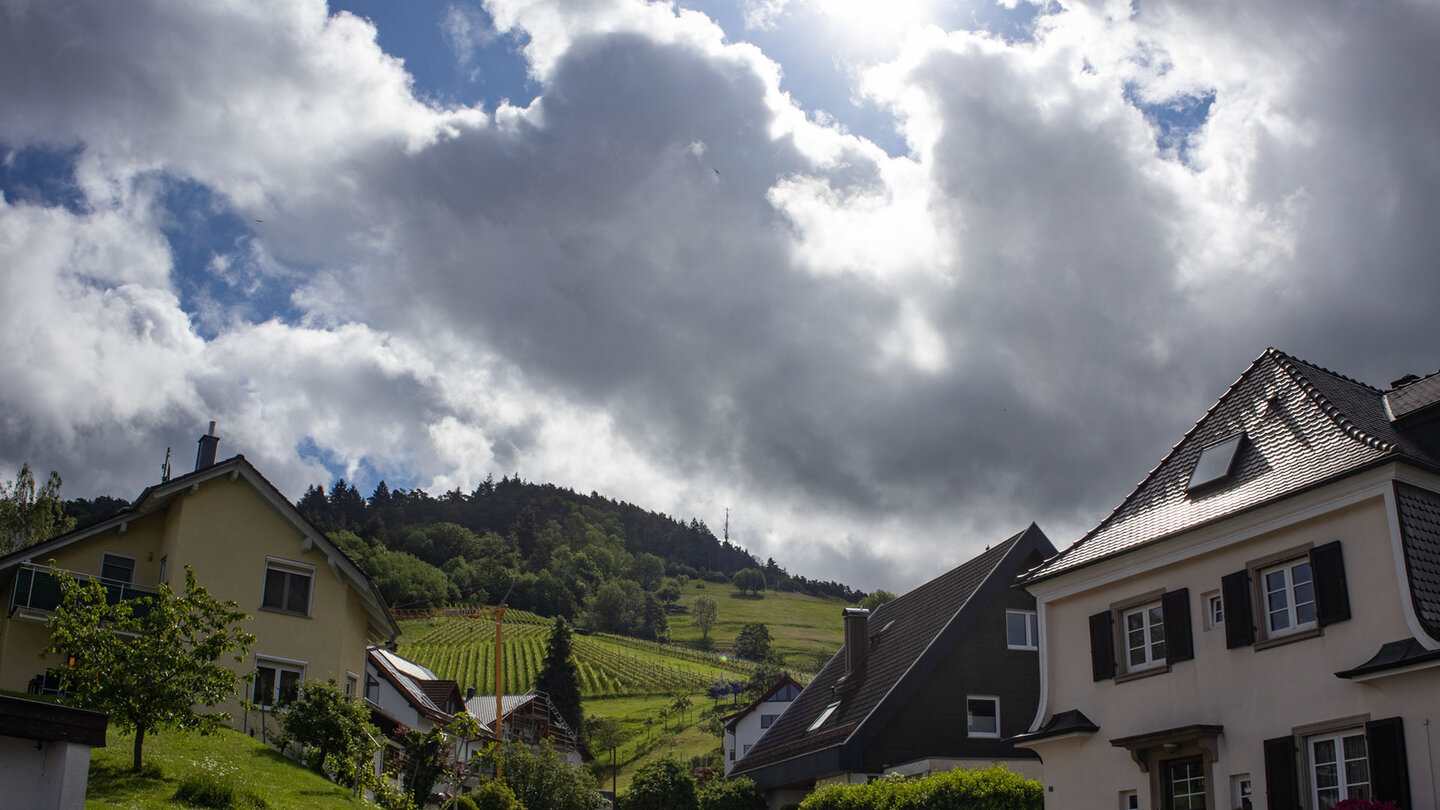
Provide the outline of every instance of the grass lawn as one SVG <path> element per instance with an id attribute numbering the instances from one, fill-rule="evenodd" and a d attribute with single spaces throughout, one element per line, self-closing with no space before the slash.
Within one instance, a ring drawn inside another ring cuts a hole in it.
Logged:
<path id="1" fill-rule="evenodd" d="M 654 759 L 671 758 L 686 764 L 692 757 L 719 754 L 721 747 L 721 737 L 701 731 L 697 725 L 704 711 L 713 708 L 713 701 L 705 695 L 691 696 L 692 703 L 684 722 L 673 720 L 666 726 L 659 718 L 659 711 L 673 702 L 674 698 L 667 696 L 651 696 L 593 699 L 584 700 L 586 717 L 613 717 L 620 721 L 622 733 L 629 739 L 616 751 L 616 760 L 619 770 L 616 781 L 619 791 L 625 791 L 639 767 Z M 608 767 L 600 771 L 600 789 L 610 791 L 612 783 Z M 596 760 L 608 766 L 611 758 L 608 751 L 594 751 Z M 734 710 L 727 705 L 721 705 L 719 714 Z"/>
<path id="2" fill-rule="evenodd" d="M 144 769 L 141 774 L 131 774 L 133 735 L 117 733 L 113 728 L 107 734 L 107 747 L 92 750 L 86 810 L 145 810 L 187 807 L 172 798 L 182 778 L 192 773 L 206 771 L 233 778 L 241 790 L 261 797 L 269 809 L 358 810 L 375 806 L 351 795 L 349 791 L 294 763 L 267 746 L 239 732 L 225 729 L 210 737 L 164 731 L 146 736 L 143 754 Z"/>
<path id="3" fill-rule="evenodd" d="M 841 614 L 847 603 L 837 598 L 819 598 L 790 593 L 763 592 L 760 597 L 740 595 L 728 584 L 697 581 L 686 582 L 678 605 L 682 610 L 667 617 L 673 642 L 701 647 L 701 634 L 694 626 L 689 608 L 699 596 L 708 595 L 717 602 L 718 620 L 709 637 L 711 644 L 722 647 L 733 645 L 740 630 L 747 622 L 757 621 L 765 623 L 770 631 L 774 648 L 784 657 L 786 666 L 797 671 L 815 673 L 843 646 L 843 627 Z"/>

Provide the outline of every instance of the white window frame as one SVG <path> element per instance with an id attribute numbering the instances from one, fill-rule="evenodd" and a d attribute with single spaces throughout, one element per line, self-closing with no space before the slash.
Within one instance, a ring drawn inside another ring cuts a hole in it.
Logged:
<path id="1" fill-rule="evenodd" d="M 347 670 L 346 674 L 345 689 L 346 696 L 353 698 L 358 697 L 357 693 L 360 687 L 360 676 L 354 672 Z"/>
<path id="2" fill-rule="evenodd" d="M 1036 611 L 1014 610 L 1007 609 L 1005 613 L 1007 650 L 1038 650 L 1038 616 Z M 1020 617 L 1024 620 L 1025 638 L 1021 643 L 1017 644 L 1011 634 L 1011 616 Z"/>
<path id="3" fill-rule="evenodd" d="M 99 576 L 97 578 L 103 583 L 131 586 L 135 585 L 135 574 L 137 566 L 137 557 L 113 552 L 103 552 Z M 119 580 L 105 577 L 104 572 L 109 558 L 114 558 L 118 560 L 128 560 L 130 564 L 130 576 L 128 580 Z"/>
<path id="4" fill-rule="evenodd" d="M 1223 597 L 1217 592 L 1211 592 L 1204 595 L 1204 603 L 1206 607 L 1205 630 L 1219 629 L 1224 626 Z"/>
<path id="5" fill-rule="evenodd" d="M 974 738 L 981 738 L 998 739 L 1001 735 L 1001 713 L 1000 700 L 998 696 L 980 695 L 967 695 L 966 701 L 967 727 L 967 736 Z M 993 705 L 994 731 L 976 730 L 976 716 L 971 709 L 974 702 L 985 702 Z"/>
<path id="6" fill-rule="evenodd" d="M 251 685 L 251 699 L 257 706 L 272 710 L 280 706 L 279 700 L 282 682 L 281 673 L 289 672 L 297 675 L 296 688 L 306 680 L 305 676 L 308 663 L 303 661 L 263 655 L 256 655 L 254 668 L 255 680 Z M 270 669 L 275 672 L 267 702 L 255 699 L 259 683 L 259 671 L 262 667 Z"/>
<path id="7" fill-rule="evenodd" d="M 1253 783 L 1249 773 L 1231 775 L 1231 797 L 1233 810 L 1249 810 L 1253 804 Z M 1248 800 L 1251 804 L 1247 805 Z"/>
<path id="8" fill-rule="evenodd" d="M 1125 790 L 1120 792 L 1118 806 L 1119 810 L 1138 810 L 1138 791 L 1133 789 L 1131 790 Z"/>
<path id="9" fill-rule="evenodd" d="M 316 579 L 315 566 L 274 557 L 267 557 L 264 577 L 262 581 L 261 609 L 291 615 L 308 617 L 312 615 L 312 611 Z M 303 613 L 288 609 L 283 605 L 289 592 L 288 578 L 282 590 L 282 606 L 274 606 L 265 604 L 265 592 L 272 571 L 277 571 L 289 576 L 305 576 L 309 581 L 306 597 L 305 609 Z"/>
<path id="10" fill-rule="evenodd" d="M 1336 803 L 1349 798 L 1371 798 L 1372 773 L 1368 757 L 1368 744 L 1364 727 L 1358 727 L 1311 735 L 1305 738 L 1306 766 L 1309 775 L 1311 807 L 1317 810 L 1332 805 L 1321 805 L 1319 769 L 1322 764 L 1316 759 L 1316 745 L 1330 741 L 1334 746 L 1335 760 L 1323 764 L 1335 766 L 1336 785 L 1325 788 L 1337 791 Z M 1344 740 L 1358 738 L 1362 747 L 1362 759 L 1346 759 L 1344 749 Z M 1364 762 L 1366 781 L 1350 781 L 1350 763 Z M 1350 790 L 1363 786 L 1363 796 L 1350 796 Z"/>
<path id="11" fill-rule="evenodd" d="M 1302 556 L 1260 569 L 1257 578 L 1261 610 L 1264 617 L 1265 634 L 1267 638 L 1276 638 L 1317 627 L 1318 607 L 1316 603 L 1315 586 L 1310 558 Z M 1295 581 L 1295 570 L 1302 567 L 1306 570 L 1307 580 L 1300 585 L 1308 590 L 1308 601 L 1301 601 Z M 1281 595 L 1286 603 L 1277 610 L 1272 606 L 1272 595 Z M 1300 617 L 1301 606 L 1309 606 L 1309 619 L 1302 621 Z M 1280 575 L 1280 588 L 1273 588 L 1271 580 L 1272 575 Z M 1286 626 L 1276 627 L 1276 619 L 1283 615 Z"/>
<path id="12" fill-rule="evenodd" d="M 1119 627 L 1125 672 L 1137 672 L 1167 666 L 1167 656 L 1156 651 L 1158 647 L 1169 653 L 1165 634 L 1162 600 L 1154 600 L 1119 611 Z M 1137 617 L 1141 620 L 1139 626 L 1132 628 L 1131 617 Z M 1137 661 L 1133 654 L 1138 651 L 1142 654 Z M 1133 636 L 1138 632 L 1138 639 Z"/>

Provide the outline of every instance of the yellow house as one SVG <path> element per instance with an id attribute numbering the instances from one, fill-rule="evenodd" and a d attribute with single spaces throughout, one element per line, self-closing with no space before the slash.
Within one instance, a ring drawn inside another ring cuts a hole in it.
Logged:
<path id="1" fill-rule="evenodd" d="M 231 600 L 252 617 L 244 626 L 257 637 L 242 671 L 255 676 L 248 696 L 261 707 L 272 707 L 306 679 L 331 679 L 349 694 L 360 695 L 368 646 L 392 640 L 400 631 L 371 579 L 298 513 L 292 504 L 241 455 L 216 463 L 213 425 L 201 440 L 195 471 L 147 488 L 132 504 L 109 519 L 0 558 L 0 589 L 6 610 L 0 616 L 0 689 L 45 691 L 57 685 L 49 670 L 57 662 L 40 656 L 49 639 L 44 623 L 58 602 L 57 569 L 101 580 L 118 600 L 153 593 L 160 582 L 183 589 L 185 565 L 192 566 L 199 583 L 219 599 Z M 238 695 L 224 706 L 240 727 L 255 727 L 259 718 L 242 711 Z"/>

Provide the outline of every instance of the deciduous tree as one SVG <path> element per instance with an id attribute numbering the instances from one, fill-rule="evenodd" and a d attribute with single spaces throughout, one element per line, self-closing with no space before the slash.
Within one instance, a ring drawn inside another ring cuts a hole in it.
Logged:
<path id="1" fill-rule="evenodd" d="M 744 658 L 760 662 L 769 656 L 771 645 L 771 635 L 766 625 L 761 622 L 749 622 L 743 626 L 737 638 L 736 645 L 736 651 L 738 655 Z"/>
<path id="2" fill-rule="evenodd" d="M 63 656 L 60 677 L 63 687 L 74 691 L 72 702 L 79 706 L 109 713 L 111 722 L 121 730 L 134 730 L 133 771 L 140 772 L 145 734 L 165 727 L 211 733 L 230 717 L 223 713 L 204 713 L 200 708 L 211 707 L 232 695 L 241 676 L 220 661 L 229 656 L 239 665 L 256 639 L 239 626 L 248 617 L 231 601 L 219 601 L 197 583 L 192 569 L 186 565 L 184 593 L 177 595 L 169 585 L 161 584 L 158 595 L 108 604 L 107 592 L 96 580 L 81 584 L 66 572 L 58 575 L 63 598 L 47 624 L 52 639 L 46 652 Z"/>
<path id="3" fill-rule="evenodd" d="M 27 462 L 21 466 L 13 482 L 0 481 L 0 556 L 73 529 L 74 520 L 65 518 L 64 503 L 58 496 L 62 481 L 58 473 L 53 470 L 45 483 L 37 488 L 34 476 Z"/>
<path id="4" fill-rule="evenodd" d="M 693 604 L 691 610 L 695 627 L 702 632 L 702 643 L 708 643 L 708 634 L 714 627 L 718 618 L 718 606 L 715 600 L 708 596 L 699 596 Z"/>

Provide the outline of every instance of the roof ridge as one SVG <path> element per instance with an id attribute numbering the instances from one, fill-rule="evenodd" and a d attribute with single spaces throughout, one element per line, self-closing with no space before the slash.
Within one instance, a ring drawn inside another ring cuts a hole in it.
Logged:
<path id="1" fill-rule="evenodd" d="M 1322 411 L 1333 422 L 1348 436 L 1368 446 L 1388 452 L 1397 449 L 1395 443 L 1373 435 L 1364 430 L 1332 401 L 1296 366 L 1304 365 L 1344 381 L 1361 387 L 1379 396 L 1383 396 L 1385 392 L 1366 384 L 1271 348 L 1266 351 L 1272 353 L 1281 369 L 1290 376 Z"/>

